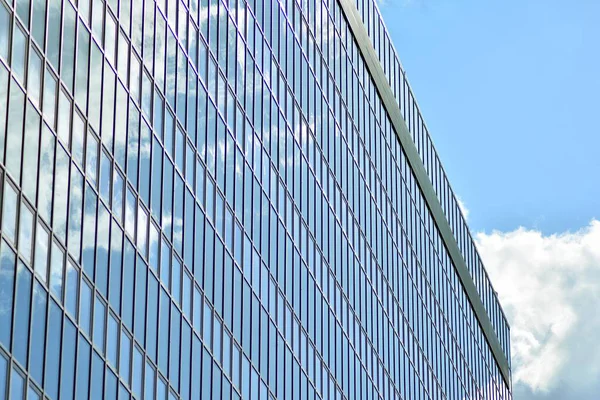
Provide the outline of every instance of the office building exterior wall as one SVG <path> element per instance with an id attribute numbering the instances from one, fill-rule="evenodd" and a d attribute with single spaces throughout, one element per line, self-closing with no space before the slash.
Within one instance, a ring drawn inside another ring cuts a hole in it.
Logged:
<path id="1" fill-rule="evenodd" d="M 374 2 L 341 0 L 226 0 L 0 0 L 0 399 L 293 399 L 511 399 L 508 325 L 474 247 Z M 451 247 L 424 194 L 423 177 L 429 178 L 456 241 Z M 395 113 L 401 113 L 427 174 L 415 173 L 410 149 L 399 141 Z M 383 101 L 381 84 L 366 61 L 366 47 L 375 53 L 398 109 Z M 457 245 L 478 295 L 476 300 L 464 287 L 464 276 L 450 248 Z M 366 35 L 347 22 L 358 15 Z M 493 338 L 481 326 L 492 325 Z"/>

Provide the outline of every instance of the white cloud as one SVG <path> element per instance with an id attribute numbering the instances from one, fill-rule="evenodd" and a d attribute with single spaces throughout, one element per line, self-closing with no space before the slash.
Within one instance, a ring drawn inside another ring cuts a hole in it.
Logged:
<path id="1" fill-rule="evenodd" d="M 574 233 L 569 232 L 545 236 L 539 231 L 520 228 L 512 232 L 477 233 L 476 240 L 479 250 L 511 325 L 513 380 L 515 387 L 524 386 L 533 392 L 551 394 L 553 390 L 579 392 L 592 389 L 593 382 L 600 381 L 600 347 L 598 340 L 600 329 L 600 314 L 597 310 L 600 303 L 600 221 L 592 220 L 588 226 Z"/>
<path id="2" fill-rule="evenodd" d="M 460 197 L 457 196 L 456 199 L 459 207 L 462 213 L 465 220 L 466 221 L 468 221 L 469 217 L 470 211 L 466 206 Z"/>

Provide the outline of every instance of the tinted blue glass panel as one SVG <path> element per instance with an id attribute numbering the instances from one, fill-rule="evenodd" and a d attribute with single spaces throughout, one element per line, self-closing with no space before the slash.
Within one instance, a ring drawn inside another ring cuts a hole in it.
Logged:
<path id="1" fill-rule="evenodd" d="M 10 390 L 11 394 L 11 400 L 22 400 L 25 396 L 25 379 L 18 369 L 14 366 L 11 373 L 11 386 Z"/>
<path id="2" fill-rule="evenodd" d="M 60 358 L 61 353 L 62 321 L 63 317 L 61 309 L 55 301 L 51 301 L 49 305 L 47 335 L 47 344 L 45 362 L 45 370 L 44 387 L 46 392 L 53 398 L 57 398 L 59 394 L 58 390 L 59 388 Z"/>
<path id="3" fill-rule="evenodd" d="M 72 317 L 76 319 L 78 314 L 77 313 L 77 306 L 79 287 L 79 270 L 69 261 L 66 267 L 65 303 L 65 307 Z"/>
<path id="4" fill-rule="evenodd" d="M 76 354 L 77 336 L 77 331 L 74 325 L 67 319 L 65 323 L 63 334 L 62 360 L 61 371 L 61 380 L 60 384 L 61 394 L 61 398 L 69 399 L 74 398 L 75 382 Z"/>
<path id="5" fill-rule="evenodd" d="M 8 362 L 4 355 L 0 354 L 0 399 L 4 400 L 6 395 L 7 384 L 8 374 Z M 0 10 L 1 14 L 2 10 Z"/>
<path id="6" fill-rule="evenodd" d="M 121 333 L 120 347 L 120 351 L 119 372 L 124 381 L 130 383 L 131 367 L 131 355 L 132 347 L 131 338 L 123 330 Z"/>
<path id="7" fill-rule="evenodd" d="M 121 318 L 130 331 L 133 327 L 133 316 L 134 298 L 135 278 L 134 280 L 135 272 L 135 249 L 128 240 L 125 240 L 125 249 L 123 263 L 122 294 Z"/>
<path id="8" fill-rule="evenodd" d="M 116 376 L 111 370 L 107 369 L 106 370 L 104 394 L 105 398 L 110 399 L 117 399 L 117 391 L 118 381 Z"/>
<path id="9" fill-rule="evenodd" d="M 132 383 L 132 392 L 137 399 L 142 397 L 143 384 L 144 362 L 143 354 L 140 351 L 136 345 L 133 351 L 133 360 Z"/>
<path id="10" fill-rule="evenodd" d="M 88 399 L 89 387 L 91 355 L 91 347 L 85 338 L 81 334 L 79 337 L 77 359 L 77 369 L 76 392 L 76 399 Z"/>
<path id="11" fill-rule="evenodd" d="M 211 399 L 212 372 L 212 359 L 210 355 L 206 349 L 204 349 L 202 360 L 202 399 Z"/>
<path id="12" fill-rule="evenodd" d="M 146 362 L 145 378 L 145 382 L 144 393 L 146 399 L 151 400 L 155 400 L 155 371 L 152 365 L 148 362 Z"/>
<path id="13" fill-rule="evenodd" d="M 29 371 L 33 380 L 41 386 L 43 380 L 45 345 L 46 322 L 47 304 L 47 293 L 43 287 L 35 280 L 33 288 L 32 308 L 31 331 L 30 357 L 29 366 Z"/>
<path id="14" fill-rule="evenodd" d="M 6 242 L 2 241 L 0 249 L 0 311 L 0 342 L 7 348 L 11 347 L 13 297 L 15 270 L 15 255 Z"/>
<path id="15" fill-rule="evenodd" d="M 163 374 L 168 375 L 169 355 L 169 337 L 170 315 L 171 304 L 167 293 L 161 288 L 160 299 L 159 333 L 158 340 L 158 365 L 159 369 Z"/>
<path id="16" fill-rule="evenodd" d="M 145 344 L 145 327 L 147 311 L 146 283 L 148 270 L 142 258 L 138 256 L 136 267 L 135 298 L 135 319 L 134 334 L 139 343 Z"/>
<path id="17" fill-rule="evenodd" d="M 92 369 L 91 380 L 92 386 L 90 389 L 90 399 L 97 400 L 102 400 L 104 397 L 104 363 L 101 357 L 94 350 L 92 360 Z"/>
<path id="18" fill-rule="evenodd" d="M 121 301 L 122 269 L 122 259 L 123 255 L 122 251 L 123 241 L 123 236 L 122 232 L 116 223 L 114 221 L 111 236 L 111 250 L 109 286 L 109 301 L 112 308 L 118 313 L 120 313 Z"/>
<path id="19" fill-rule="evenodd" d="M 182 349 L 181 354 L 180 379 L 180 392 L 182 397 L 186 398 L 190 398 L 190 380 L 191 366 L 190 359 L 192 346 L 191 339 L 191 328 L 185 320 L 182 320 L 181 339 L 181 344 L 180 348 Z"/>
<path id="20" fill-rule="evenodd" d="M 158 321 L 159 284 L 154 275 L 149 273 L 148 276 L 148 291 L 146 321 L 146 348 L 148 356 L 155 362 L 157 358 Z"/>
<path id="21" fill-rule="evenodd" d="M 13 344 L 13 356 L 23 365 L 27 365 L 27 347 L 29 336 L 30 308 L 30 304 L 32 281 L 32 275 L 22 262 L 19 262 L 17 269 L 17 275 L 14 318 L 13 335 L 14 339 Z"/>
<path id="22" fill-rule="evenodd" d="M 79 318 L 79 324 L 82 331 L 86 333 L 91 338 L 92 308 L 92 304 L 93 300 L 92 295 L 92 290 L 86 281 L 87 280 L 82 280 L 81 289 L 80 307 Z"/>
<path id="23" fill-rule="evenodd" d="M 171 318 L 170 341 L 170 346 L 169 353 L 170 357 L 169 362 L 169 379 L 179 391 L 180 372 L 181 326 L 181 315 L 175 304 L 171 303 Z"/>
<path id="24" fill-rule="evenodd" d="M 94 343 L 95 347 L 100 350 L 102 354 L 104 354 L 106 329 L 105 330 L 106 322 L 105 324 L 106 316 L 106 307 L 102 300 L 97 296 L 96 296 L 94 308 L 94 327 L 93 331 Z"/>

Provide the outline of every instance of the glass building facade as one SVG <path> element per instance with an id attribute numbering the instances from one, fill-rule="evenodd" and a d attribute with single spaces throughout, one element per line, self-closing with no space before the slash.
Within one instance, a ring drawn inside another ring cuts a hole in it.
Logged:
<path id="1" fill-rule="evenodd" d="M 42 399 L 511 399 L 509 328 L 419 112 L 374 0 L 0 0 L 0 399 Z M 423 192 L 423 175 L 432 187 L 476 296 L 464 289 L 464 278 Z M 402 116 L 425 175 L 415 172 L 391 118 L 394 111 Z M 364 49 L 375 55 L 383 79 L 376 80 Z M 382 98 L 382 81 L 393 96 L 394 110 Z M 363 35 L 348 23 L 357 16 Z"/>

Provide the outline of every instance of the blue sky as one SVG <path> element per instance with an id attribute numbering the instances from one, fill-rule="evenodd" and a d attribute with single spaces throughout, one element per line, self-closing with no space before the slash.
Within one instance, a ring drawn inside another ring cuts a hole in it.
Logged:
<path id="1" fill-rule="evenodd" d="M 482 256 L 511 324 L 514 392 L 514 400 L 600 399 L 600 346 L 597 339 L 600 328 L 600 316 L 596 309 L 600 301 L 600 109 L 600 1 L 509 0 L 495 1 L 456 0 L 385 0 L 380 3 L 389 30 L 440 156 L 454 189 L 468 209 L 468 220 Z"/>
<path id="2" fill-rule="evenodd" d="M 507 0 L 499 1 L 452 0 L 386 0 L 383 6 L 386 22 L 428 126 L 455 189 L 472 211 L 471 227 L 475 230 L 512 229 L 522 226 L 537 228 L 546 233 L 575 229 L 585 225 L 593 217 L 600 217 L 599 155 L 600 141 L 600 1 Z"/>

